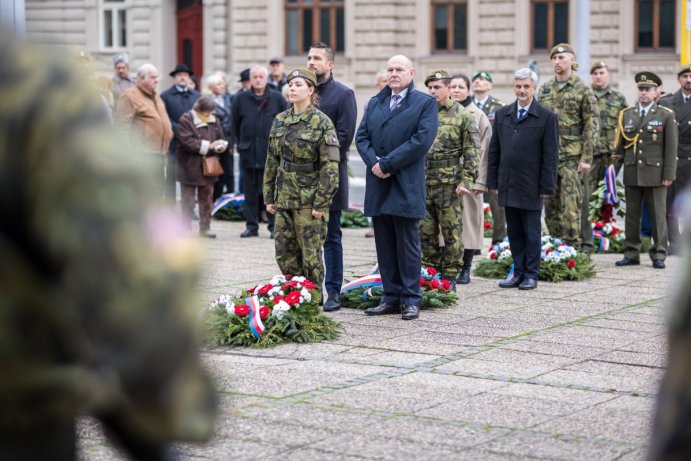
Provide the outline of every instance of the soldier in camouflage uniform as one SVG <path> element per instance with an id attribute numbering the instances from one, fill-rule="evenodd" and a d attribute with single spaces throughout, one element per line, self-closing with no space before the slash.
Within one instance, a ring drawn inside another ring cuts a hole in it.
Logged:
<path id="1" fill-rule="evenodd" d="M 601 60 L 592 65 L 590 70 L 592 81 L 592 88 L 597 99 L 600 112 L 600 130 L 597 149 L 594 153 L 592 165 L 590 171 L 590 189 L 591 195 L 603 183 L 606 168 L 611 164 L 617 162 L 613 146 L 615 138 L 618 117 L 619 113 L 627 107 L 625 97 L 609 85 L 609 71 L 606 63 Z M 617 165 L 617 173 L 621 166 L 621 161 Z"/>
<path id="2" fill-rule="evenodd" d="M 574 71 L 575 57 L 573 48 L 567 44 L 560 44 L 551 49 L 551 60 L 554 66 L 555 78 L 543 84 L 537 94 L 540 104 L 556 113 L 559 120 L 559 158 L 557 187 L 556 194 L 547 198 L 545 202 L 545 218 L 548 229 L 552 236 L 561 238 L 567 243 L 586 252 L 592 252 L 592 228 L 588 220 L 587 211 L 583 213 L 584 203 L 589 201 L 589 186 L 587 172 L 591 165 L 599 134 L 599 108 L 591 87 L 581 80 Z"/>
<path id="3" fill-rule="evenodd" d="M 324 276 L 322 249 L 327 232 L 328 210 L 333 196 L 338 188 L 338 163 L 340 159 L 339 144 L 333 123 L 326 115 L 314 107 L 317 80 L 314 73 L 306 69 L 296 69 L 288 74 L 289 99 L 294 106 L 277 115 L 270 130 L 269 147 L 265 169 L 263 190 L 268 212 L 276 215 L 275 228 L 275 246 L 277 263 L 284 274 L 300 274 L 311 280 L 321 289 Z"/>
<path id="4" fill-rule="evenodd" d="M 444 277 L 449 279 L 455 291 L 455 280 L 462 267 L 463 246 L 461 237 L 462 225 L 462 205 L 461 194 L 469 192 L 477 177 L 480 145 L 479 130 L 471 113 L 461 105 L 450 98 L 449 85 L 451 77 L 446 70 L 436 70 L 426 77 L 425 83 L 431 94 L 437 99 L 439 124 L 435 140 L 427 155 L 425 176 L 426 186 L 426 218 L 419 223 L 423 265 L 440 269 Z M 444 242 L 444 247 L 440 248 L 439 241 L 440 231 Z"/>
<path id="5" fill-rule="evenodd" d="M 472 75 L 472 86 L 474 101 L 475 105 L 484 112 L 492 125 L 494 124 L 495 114 L 497 110 L 504 106 L 504 103 L 489 94 L 492 88 L 492 78 L 490 73 L 485 71 L 479 71 Z M 506 218 L 504 208 L 499 206 L 498 201 L 498 193 L 488 190 L 485 194 L 485 199 L 489 202 L 492 219 L 492 243 L 497 243 L 502 241 L 507 235 L 506 226 Z"/>
<path id="6" fill-rule="evenodd" d="M 0 206 L 4 215 L 0 229 L 0 460 L 72 460 L 76 458 L 75 419 L 79 415 L 93 415 L 101 421 L 107 433 L 136 460 L 171 460 L 170 443 L 177 440 L 204 440 L 212 435 L 215 397 L 209 379 L 200 367 L 197 342 L 192 329 L 198 314 L 195 289 L 200 261 L 198 243 L 183 237 L 184 226 L 175 212 L 151 201 L 156 191 L 155 160 L 124 143 L 108 122 L 98 97 L 74 70 L 71 60 L 53 50 L 49 52 L 15 47 L 6 38 L 0 51 L 0 76 L 5 94 L 0 103 Z"/>

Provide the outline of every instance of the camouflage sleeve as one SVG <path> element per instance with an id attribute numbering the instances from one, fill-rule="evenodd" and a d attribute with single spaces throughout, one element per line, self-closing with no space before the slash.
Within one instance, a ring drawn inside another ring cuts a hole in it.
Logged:
<path id="1" fill-rule="evenodd" d="M 598 146 L 599 135 L 600 131 L 600 112 L 597 100 L 591 88 L 586 87 L 581 103 L 581 115 L 583 122 L 583 143 L 579 163 L 585 163 L 592 164 L 594 154 Z"/>
<path id="2" fill-rule="evenodd" d="M 333 196 L 338 188 L 339 183 L 338 164 L 340 156 L 338 140 L 336 131 L 331 120 L 326 117 L 322 124 L 323 134 L 318 143 L 318 153 L 319 157 L 318 162 L 320 166 L 319 173 L 319 181 L 312 208 L 317 211 L 327 211 L 331 203 Z"/>
<path id="3" fill-rule="evenodd" d="M 464 187 L 471 189 L 478 176 L 478 166 L 480 154 L 480 138 L 479 129 L 471 113 L 466 110 L 464 120 L 464 127 L 462 152 L 463 156 L 463 164 L 461 174 L 461 181 Z"/>
<path id="4" fill-rule="evenodd" d="M 276 131 L 277 123 L 275 117 L 270 131 L 268 148 L 263 181 L 263 194 L 265 204 L 271 205 L 276 203 L 276 182 L 280 156 L 280 147 L 275 136 L 271 135 Z"/>

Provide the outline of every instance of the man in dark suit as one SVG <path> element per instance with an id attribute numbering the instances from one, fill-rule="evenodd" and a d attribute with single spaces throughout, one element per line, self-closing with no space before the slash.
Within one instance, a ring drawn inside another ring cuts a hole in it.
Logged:
<path id="1" fill-rule="evenodd" d="M 497 111 L 488 154 L 488 166 L 487 187 L 498 191 L 499 205 L 505 207 L 507 222 L 507 232 L 514 261 L 514 275 L 498 283 L 501 288 L 518 288 L 524 290 L 536 288 L 539 272 L 541 245 L 541 215 L 544 197 L 554 194 L 557 180 L 558 140 L 558 124 L 556 114 L 537 103 L 533 97 L 538 83 L 537 75 L 527 67 L 514 72 L 514 89 L 517 99 L 515 103 L 503 107 Z"/>
<path id="2" fill-rule="evenodd" d="M 166 168 L 166 178 L 165 195 L 168 200 L 175 202 L 176 198 L 176 154 L 178 143 L 177 139 L 178 135 L 178 125 L 180 118 L 183 114 L 191 109 L 196 101 L 200 96 L 199 92 L 190 88 L 190 77 L 195 74 L 186 64 L 178 64 L 175 69 L 168 74 L 174 78 L 175 82 L 170 88 L 160 94 L 164 103 L 172 126 L 174 137 L 169 146 Z"/>
<path id="3" fill-rule="evenodd" d="M 326 238 L 324 243 L 325 285 L 328 297 L 323 307 L 324 311 L 334 311 L 340 309 L 340 292 L 343 280 L 343 260 L 342 235 L 340 223 L 341 211 L 348 208 L 348 151 L 354 137 L 356 125 L 357 106 L 353 90 L 334 79 L 332 72 L 334 65 L 334 51 L 326 44 L 321 42 L 312 46 L 308 55 L 308 69 L 314 72 L 317 78 L 318 108 L 332 120 L 336 130 L 340 147 L 340 159 L 338 164 L 339 176 L 339 186 L 330 206 Z"/>
<path id="4" fill-rule="evenodd" d="M 623 178 L 626 201 L 625 234 L 626 238 L 624 258 L 614 263 L 618 266 L 640 265 L 640 239 L 641 211 L 643 197 L 649 205 L 653 227 L 653 240 L 649 252 L 653 267 L 657 269 L 664 269 L 668 243 L 666 211 L 667 188 L 674 182 L 677 166 L 677 153 L 678 133 L 674 112 L 670 109 L 657 105 L 654 100 L 662 82 L 659 76 L 651 72 L 638 72 L 635 77 L 638 88 L 638 104 L 620 112 L 615 140 L 616 154 L 624 157 Z"/>
<path id="5" fill-rule="evenodd" d="M 678 71 L 678 79 L 680 88 L 677 92 L 667 95 L 660 99 L 659 105 L 673 110 L 675 114 L 678 130 L 677 168 L 675 181 L 667 188 L 667 219 L 669 246 L 669 254 L 679 254 L 680 239 L 679 224 L 674 204 L 677 197 L 691 182 L 691 66 L 687 64 Z"/>
<path id="6" fill-rule="evenodd" d="M 373 218 L 378 264 L 383 283 L 383 294 L 379 306 L 365 310 L 366 315 L 377 315 L 401 313 L 403 319 L 408 320 L 418 318 L 422 297 L 419 281 L 421 265 L 421 246 L 418 230 L 418 221 L 425 217 L 425 156 L 434 141 L 438 126 L 438 115 L 436 99 L 431 96 L 416 90 L 413 81 L 415 70 L 411 62 L 406 56 L 398 55 L 389 59 L 387 64 L 388 86 L 370 100 L 356 135 L 356 143 L 359 153 L 367 167 L 365 202 L 365 214 Z"/>

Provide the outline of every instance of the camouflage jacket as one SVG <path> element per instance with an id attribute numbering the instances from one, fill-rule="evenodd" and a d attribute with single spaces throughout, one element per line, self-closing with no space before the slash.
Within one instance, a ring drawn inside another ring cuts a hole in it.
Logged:
<path id="1" fill-rule="evenodd" d="M 310 208 L 320 211 L 328 211 L 333 195 L 338 188 L 338 162 L 340 158 L 337 135 L 332 121 L 323 113 L 311 105 L 307 110 L 299 114 L 295 114 L 292 107 L 276 116 L 270 131 L 268 152 L 265 169 L 263 192 L 266 204 L 275 204 L 277 208 L 286 209 Z"/>
<path id="2" fill-rule="evenodd" d="M 489 95 L 487 99 L 483 105 L 481 109 L 485 114 L 488 118 L 491 123 L 494 124 L 495 115 L 496 111 L 505 105 L 504 103 L 490 95 Z"/>
<path id="3" fill-rule="evenodd" d="M 479 131 L 472 114 L 458 103 L 450 99 L 440 106 L 438 115 L 439 125 L 435 139 L 427 155 L 426 162 L 426 185 L 452 184 L 457 185 L 462 184 L 466 187 L 470 188 L 478 176 L 478 163 L 480 151 L 480 144 Z"/>
<path id="4" fill-rule="evenodd" d="M 559 129 L 559 162 L 574 161 L 581 163 L 591 163 L 598 142 L 599 132 L 599 108 L 593 90 L 573 73 L 561 90 L 555 77 L 541 86 L 537 96 L 540 104 L 556 113 L 558 117 Z"/>
<path id="5" fill-rule="evenodd" d="M 600 155 L 605 154 L 609 155 L 613 152 L 613 148 L 616 132 L 618 116 L 621 111 L 627 108 L 625 97 L 619 92 L 610 87 L 600 89 L 592 88 L 597 99 L 600 112 L 600 130 L 597 150 L 593 154 Z"/>
<path id="6" fill-rule="evenodd" d="M 215 397 L 211 382 L 199 363 L 198 345 L 193 329 L 199 313 L 196 286 L 202 248 L 186 235 L 177 213 L 155 200 L 163 178 L 160 158 L 144 155 L 124 141 L 106 119 L 100 99 L 75 72 L 73 59 L 52 49 L 48 52 L 10 46 L 0 47 L 0 78 L 7 93 L 0 103 L 0 202 L 3 215 L 0 231 L 0 427 L 43 427 L 44 422 L 72 418 L 77 414 L 108 415 L 146 444 L 178 440 L 201 440 L 212 435 Z"/>

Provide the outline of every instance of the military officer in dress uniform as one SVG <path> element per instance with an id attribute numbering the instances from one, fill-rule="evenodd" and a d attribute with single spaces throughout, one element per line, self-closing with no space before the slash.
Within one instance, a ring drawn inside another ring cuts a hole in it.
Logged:
<path id="1" fill-rule="evenodd" d="M 460 195 L 468 194 L 477 177 L 480 142 L 479 131 L 472 114 L 460 104 L 450 98 L 449 84 L 451 80 L 450 74 L 444 70 L 436 70 L 426 77 L 425 82 L 431 95 L 437 99 L 439 125 L 434 142 L 427 154 L 425 171 L 426 193 L 426 216 L 419 225 L 423 265 L 440 269 L 445 278 L 449 279 L 454 292 L 456 284 L 455 280 L 461 270 L 462 264 L 463 246 L 461 238 L 463 206 Z M 439 235 L 440 231 L 444 242 L 442 249 L 439 244 Z"/>
<path id="2" fill-rule="evenodd" d="M 475 105 L 484 112 L 492 125 L 494 124 L 495 114 L 497 110 L 504 106 L 504 103 L 489 94 L 493 86 L 493 82 L 491 74 L 485 71 L 478 71 L 472 75 L 471 83 Z M 488 191 L 485 197 L 489 203 L 493 222 L 492 233 L 492 243 L 497 243 L 503 240 L 506 236 L 506 220 L 504 208 L 499 206 L 498 201 L 498 196 L 496 192 Z"/>
<path id="3" fill-rule="evenodd" d="M 653 228 L 653 240 L 649 253 L 654 268 L 664 269 L 668 241 L 666 215 L 666 205 L 667 189 L 675 179 L 677 160 L 678 134 L 674 112 L 666 107 L 658 106 L 654 100 L 658 88 L 662 83 L 661 79 L 653 72 L 639 72 L 635 77 L 638 88 L 638 104 L 623 111 L 619 115 L 615 145 L 617 154 L 624 157 L 624 169 L 623 178 L 627 206 L 625 222 L 626 243 L 623 259 L 616 262 L 617 266 L 639 265 L 641 210 L 643 197 L 649 203 Z"/>
<path id="4" fill-rule="evenodd" d="M 607 64 L 603 61 L 598 61 L 593 64 L 590 70 L 592 86 L 600 111 L 600 130 L 597 148 L 594 153 L 592 165 L 590 171 L 590 190 L 591 194 L 604 182 L 604 174 L 607 167 L 616 160 L 613 145 L 615 139 L 617 122 L 619 113 L 627 107 L 625 97 L 618 91 L 609 86 L 609 70 Z M 584 205 L 589 205 L 588 201 L 584 200 Z M 618 163 L 617 170 L 622 166 Z"/>
<path id="5" fill-rule="evenodd" d="M 678 253 L 680 241 L 679 225 L 676 213 L 675 201 L 678 196 L 688 185 L 691 181 L 691 101 L 691 65 L 687 64 L 681 68 L 677 74 L 680 88 L 676 93 L 666 95 L 660 99 L 659 105 L 670 109 L 674 111 L 678 127 L 678 137 L 677 168 L 675 181 L 667 190 L 667 222 L 670 254 Z"/>
<path id="6" fill-rule="evenodd" d="M 556 77 L 541 85 L 538 97 L 540 104 L 556 113 L 559 121 L 559 151 L 558 178 L 556 194 L 547 198 L 545 202 L 545 220 L 549 231 L 552 236 L 561 238 L 567 243 L 588 253 L 592 252 L 592 228 L 588 220 L 587 203 L 590 197 L 588 175 L 599 136 L 599 108 L 592 88 L 578 77 L 574 71 L 575 59 L 575 52 L 569 44 L 563 43 L 552 48 L 550 55 Z"/>

